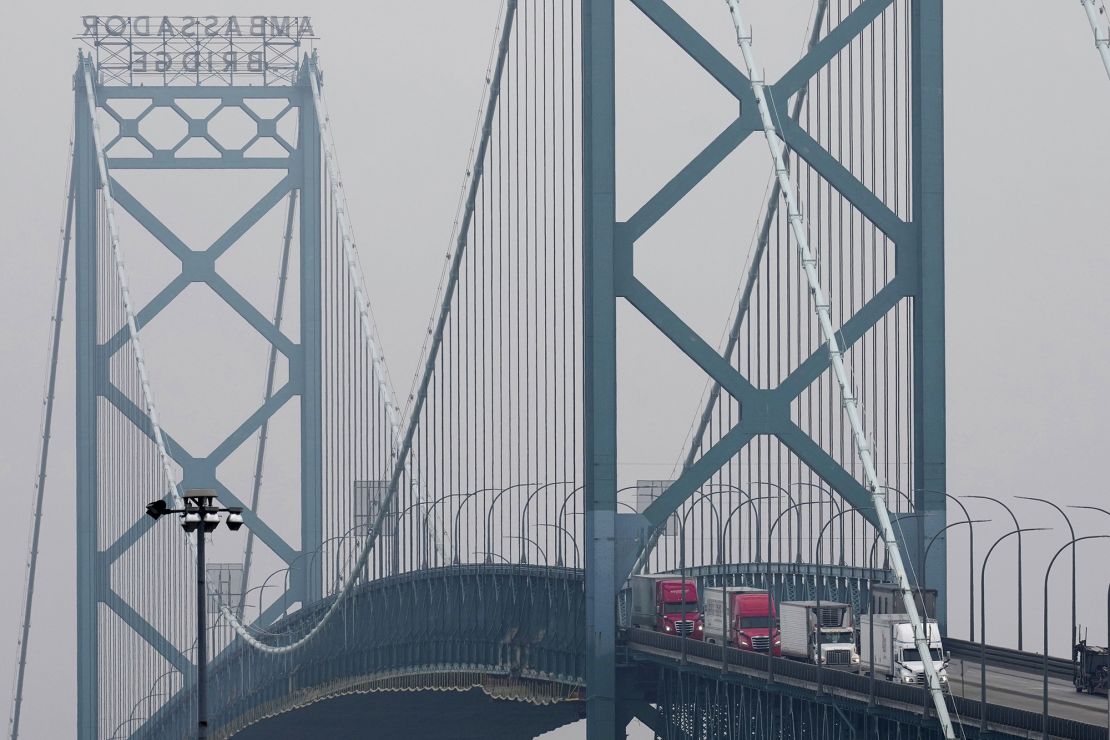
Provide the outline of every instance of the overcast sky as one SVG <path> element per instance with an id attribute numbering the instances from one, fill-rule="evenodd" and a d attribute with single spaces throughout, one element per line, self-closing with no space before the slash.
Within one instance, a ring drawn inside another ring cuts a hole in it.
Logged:
<path id="1" fill-rule="evenodd" d="M 1079 4 L 1016 0 L 949 3 L 946 18 L 947 242 L 949 490 L 957 494 L 1044 495 L 1063 503 L 1108 505 L 1101 468 L 1105 454 L 1109 251 L 1105 246 L 1110 160 L 1104 123 L 1110 119 L 1110 91 Z M 397 0 L 358 4 L 320 0 L 310 5 L 229 0 L 210 10 L 224 14 L 313 13 L 334 129 L 382 340 L 398 390 L 404 392 L 416 364 L 453 216 L 499 3 L 495 0 L 419 3 Z M 0 662 L 13 665 L 40 411 L 72 97 L 71 84 L 81 15 L 101 9 L 61 0 L 13 5 L 0 29 L 0 48 L 7 49 L 0 215 L 5 226 L 0 261 L 0 331 L 3 425 L 0 430 L 0 482 L 8 506 L 0 520 L 0 585 L 9 596 L 0 612 Z M 620 112 L 622 162 L 636 161 L 637 178 L 625 191 L 622 213 L 662 182 L 713 134 L 733 104 L 694 66 L 675 59 L 664 38 L 628 10 L 622 12 Z M 66 328 L 24 728 L 26 738 L 67 737 L 73 728 L 73 420 L 72 323 Z M 753 138 L 712 184 L 723 189 L 674 217 L 667 229 L 696 237 L 698 275 L 675 269 L 662 250 L 651 251 L 641 265 L 654 288 L 678 299 L 687 320 L 711 341 L 720 335 L 745 257 L 768 170 L 763 144 Z M 654 412 L 653 428 L 674 429 L 672 436 L 631 432 L 622 438 L 622 457 L 645 464 L 621 474 L 631 478 L 674 461 L 702 385 L 682 362 L 661 359 L 660 375 L 621 378 L 624 397 L 652 397 L 662 376 L 674 384 Z M 797 55 L 812 0 L 747 0 L 755 19 L 757 48 L 771 80 Z M 1023 523 L 1057 527 L 1053 533 L 1027 543 L 1026 636 L 1040 636 L 1040 591 L 1046 551 L 1065 540 L 1055 515 L 1019 501 Z M 1090 542 L 1080 560 L 1080 622 L 1105 635 L 1105 566 L 1110 546 Z M 1013 640 L 1012 554 L 997 561 L 989 587 L 992 643 Z M 675 0 L 674 5 L 730 57 L 737 60 L 725 5 L 715 0 Z M 950 619 L 954 633 L 964 635 L 965 539 L 952 537 Z M 1066 651 L 1066 568 L 1053 583 L 1054 652 Z M 109 10 L 122 14 L 178 14 L 187 9 L 159 0 L 123 0 Z M 150 338 L 155 383 L 172 375 L 169 337 Z M 1005 531 L 996 511 L 976 506 L 975 514 L 996 519 L 980 530 L 983 543 Z M 1110 517 L 1080 516 L 1080 533 L 1110 532 Z M 183 221 L 202 220 L 186 187 L 178 193 Z M 230 327 L 216 338 L 220 346 L 236 346 L 239 336 Z M 250 389 L 255 394 L 266 356 L 261 349 Z M 272 289 L 272 269 L 256 288 L 265 297 Z M 137 272 L 154 277 L 161 269 L 153 262 Z M 747 167 L 758 176 L 727 180 Z M 631 354 L 654 350 L 633 340 Z M 148 296 L 158 286 L 135 287 Z"/>

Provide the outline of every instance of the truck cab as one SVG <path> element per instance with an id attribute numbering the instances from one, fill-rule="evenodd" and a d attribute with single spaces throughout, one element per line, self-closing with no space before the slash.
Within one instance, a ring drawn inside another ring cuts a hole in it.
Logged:
<path id="1" fill-rule="evenodd" d="M 915 641 L 913 626 L 906 614 L 876 614 L 863 616 L 860 621 L 860 644 L 864 670 L 870 671 L 872 660 L 871 645 L 872 641 L 871 630 L 874 629 L 874 664 L 876 673 L 898 683 L 925 684 L 925 667 Z M 936 619 L 929 619 L 926 623 L 926 636 L 929 644 L 930 658 L 942 684 L 947 682 L 947 660 Z"/>
<path id="2" fill-rule="evenodd" d="M 727 644 L 738 649 L 767 653 L 777 656 L 781 654 L 778 616 L 774 598 L 765 590 L 748 587 L 707 587 L 703 595 L 705 622 L 704 639 L 715 644 Z M 728 630 L 724 629 L 726 618 L 728 622 Z"/>
<path id="3" fill-rule="evenodd" d="M 684 580 L 671 574 L 656 574 L 652 575 L 636 575 L 632 577 L 632 622 L 634 627 L 649 629 L 666 634 L 677 635 L 699 640 L 703 639 L 704 627 L 700 606 L 697 583 L 693 580 Z"/>
<path id="4" fill-rule="evenodd" d="M 765 591 L 735 593 L 732 598 L 732 615 L 731 646 L 741 649 L 767 653 L 777 656 L 781 655 L 781 646 L 777 612 L 773 596 Z"/>
<path id="5" fill-rule="evenodd" d="M 695 581 L 661 580 L 656 582 L 656 631 L 678 635 L 684 635 L 696 639 L 703 639 L 704 625 L 701 615 L 697 587 Z"/>
<path id="6" fill-rule="evenodd" d="M 856 649 L 855 630 L 851 606 L 847 603 L 807 601 L 785 601 L 779 604 L 781 624 L 781 646 L 782 656 L 840 670 L 859 671 L 860 657 Z"/>

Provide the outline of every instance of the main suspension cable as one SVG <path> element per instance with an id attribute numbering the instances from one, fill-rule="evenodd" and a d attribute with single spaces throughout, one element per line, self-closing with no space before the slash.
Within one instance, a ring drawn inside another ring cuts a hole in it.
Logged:
<path id="1" fill-rule="evenodd" d="M 51 322 L 46 379 L 44 383 L 40 429 L 37 473 L 34 490 L 21 614 L 22 618 L 18 640 L 19 657 L 16 664 L 9 718 L 9 732 L 11 740 L 17 740 L 21 713 L 38 558 L 55 393 L 69 255 L 71 240 L 76 183 L 73 176 L 74 158 L 74 139 L 71 131 L 66 169 L 65 206 L 62 224 L 59 229 L 59 242 L 55 277 L 56 291 Z"/>
<path id="2" fill-rule="evenodd" d="M 1106 9 L 1102 0 L 1097 0 L 1098 6 L 1096 11 L 1096 0 L 1079 0 L 1084 8 L 1095 40 L 1095 46 L 1099 53 L 1108 76 L 1110 78 L 1110 32 L 1105 28 L 1104 23 L 1099 22 L 1098 15 L 1106 19 Z"/>
<path id="3" fill-rule="evenodd" d="M 726 0 L 735 29 L 737 39 L 755 97 L 769 151 L 773 160 L 783 199 L 786 206 L 790 234 L 794 240 L 809 287 L 822 337 L 827 344 L 831 366 L 839 388 L 841 402 L 850 425 L 858 457 L 863 468 L 866 483 L 872 497 L 872 503 L 902 595 L 905 610 L 913 626 L 915 642 L 921 657 L 933 703 L 945 737 L 954 740 L 956 736 L 936 668 L 932 661 L 926 630 L 919 615 L 914 596 L 901 556 L 876 469 L 870 443 L 864 429 L 858 401 L 849 378 L 830 315 L 830 302 L 821 283 L 817 267 L 817 260 L 810 248 L 804 217 L 799 207 L 794 186 L 784 158 L 784 144 L 776 127 L 763 80 L 759 78 L 759 67 L 755 59 L 751 35 L 743 19 L 738 0 Z"/>
<path id="4" fill-rule="evenodd" d="M 462 224 L 459 230 L 446 289 L 443 295 L 437 322 L 421 376 L 420 385 L 411 409 L 407 427 L 394 454 L 393 468 L 386 496 L 378 508 L 375 520 L 353 566 L 349 572 L 342 588 L 316 623 L 297 640 L 283 645 L 269 645 L 256 638 L 242 621 L 225 604 L 220 608 L 233 629 L 252 648 L 268 654 L 287 654 L 299 649 L 317 635 L 332 618 L 360 578 L 392 507 L 408 456 L 412 448 L 420 415 L 442 341 L 443 332 L 457 284 L 462 256 L 465 252 L 486 153 L 491 136 L 492 119 L 497 107 L 498 93 L 517 4 L 516 0 L 509 0 L 506 8 L 495 66 L 487 84 L 490 88 L 484 115 L 480 141 L 475 158 Z M 313 76 L 311 82 L 315 98 L 319 96 L 318 85 Z M 323 130 L 324 118 L 318 114 L 318 122 Z"/>

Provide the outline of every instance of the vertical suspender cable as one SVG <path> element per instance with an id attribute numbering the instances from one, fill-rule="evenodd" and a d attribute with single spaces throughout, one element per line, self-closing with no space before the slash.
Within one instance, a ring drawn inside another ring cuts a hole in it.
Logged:
<path id="1" fill-rule="evenodd" d="M 353 586 L 369 557 L 385 517 L 390 510 L 412 446 L 443 339 L 443 332 L 455 294 L 462 256 L 465 251 L 478 188 L 480 183 L 499 95 L 501 78 L 517 5 L 517 0 L 508 0 L 496 61 L 490 80 L 486 107 L 482 121 L 482 136 L 473 164 L 474 174 L 469 183 L 463 219 L 458 231 L 447 284 L 442 297 L 430 348 L 427 355 L 407 425 L 398 446 L 395 435 L 393 468 L 385 500 L 379 505 L 375 521 L 361 549 L 357 562 L 348 575 L 341 590 L 316 623 L 294 642 L 278 646 L 267 645 L 253 636 L 239 618 L 224 606 L 222 611 L 237 634 L 253 648 L 271 654 L 286 654 L 298 649 L 316 635 L 330 620 Z M 309 75 L 322 134 L 326 134 L 326 115 L 319 94 L 318 83 L 314 74 Z M 359 306 L 364 332 L 373 328 L 370 319 L 363 291 Z M 338 187 L 333 148 L 327 146 L 326 153 L 330 172 Z M 386 394 L 389 383 L 384 383 L 384 365 L 376 366 L 379 391 Z M 349 232 L 344 225 L 344 247 L 353 251 L 353 240 L 348 239 Z M 346 208 L 341 222 L 346 222 Z M 361 292 L 361 279 L 357 284 Z"/>
<path id="2" fill-rule="evenodd" d="M 391 448 L 396 456 L 400 440 L 400 415 L 397 407 L 368 301 L 355 243 L 353 229 L 350 221 L 345 194 L 343 190 L 330 131 L 330 120 L 323 102 L 316 73 L 314 68 L 308 76 L 325 159 L 325 166 L 333 199 L 349 276 L 355 291 L 362 330 L 370 352 L 375 377 L 387 415 L 391 436 Z"/>
<path id="3" fill-rule="evenodd" d="M 1110 78 L 1110 34 L 1099 21 L 1097 15 L 1105 15 L 1105 7 L 1100 0 L 1098 9 L 1095 8 L 1096 0 L 1079 0 L 1084 8 L 1095 40 L 1095 46 L 1099 53 L 1108 76 Z"/>
<path id="4" fill-rule="evenodd" d="M 174 497 L 176 506 L 181 506 L 180 496 L 170 457 L 166 447 L 155 405 L 139 334 L 139 330 L 132 302 L 121 248 L 107 163 L 98 121 L 96 115 L 95 89 L 92 79 L 92 63 L 90 58 L 86 58 L 84 64 L 84 77 L 89 114 L 91 119 L 94 148 L 96 154 L 108 229 L 108 236 L 120 289 L 120 296 L 125 314 L 143 397 L 151 428 L 151 433 L 158 450 L 165 481 Z"/>
<path id="5" fill-rule="evenodd" d="M 956 736 L 936 669 L 932 660 L 925 627 L 921 621 L 891 522 L 874 463 L 871 448 L 864 430 L 858 404 L 844 365 L 843 355 L 830 319 L 830 302 L 821 284 L 814 255 L 810 249 L 804 218 L 797 203 L 795 190 L 783 157 L 783 144 L 776 129 L 763 81 L 758 78 L 758 67 L 754 55 L 751 36 L 742 17 L 738 0 L 726 0 L 735 28 L 738 43 L 750 77 L 765 136 L 774 164 L 787 211 L 790 233 L 795 242 L 809 286 L 822 336 L 827 344 L 832 369 L 840 390 L 841 401 L 850 426 L 876 516 L 902 593 L 903 603 L 914 629 L 914 639 L 921 657 L 933 703 L 945 737 L 954 740 Z"/>
<path id="6" fill-rule="evenodd" d="M 39 442 L 38 469 L 34 492 L 31 529 L 23 595 L 22 620 L 18 642 L 19 649 L 9 722 L 10 739 L 16 740 L 18 735 L 24 684 L 38 555 L 55 393 L 57 368 L 61 333 L 76 184 L 73 175 L 74 152 L 72 139 L 69 152 L 67 197 L 56 271 L 56 293 L 53 312 L 47 380 L 45 384 Z"/>
<path id="7" fill-rule="evenodd" d="M 275 329 L 280 330 L 283 317 L 284 301 L 294 218 L 296 211 L 296 189 L 290 193 L 280 266 L 279 280 L 273 321 Z M 257 514 L 268 434 L 269 418 L 261 426 L 259 433 L 255 467 L 250 505 L 250 510 Z M 251 566 L 254 538 L 253 529 L 248 528 L 243 564 L 238 611 L 239 615 L 243 613 Z M 269 403 L 274 391 L 276 367 L 278 352 L 276 346 L 271 345 L 269 353 L 264 401 Z"/>
<path id="8" fill-rule="evenodd" d="M 740 335 L 740 331 L 748 312 L 752 292 L 758 279 L 760 266 L 770 238 L 770 232 L 777 216 L 781 185 L 776 180 L 767 199 L 765 214 L 748 271 L 745 275 L 737 310 L 728 334 L 726 348 L 722 354 L 727 358 L 735 351 Z M 702 447 L 702 439 L 710 421 L 710 413 L 720 397 L 721 384 L 714 382 L 697 427 L 692 436 L 684 467 L 688 468 L 696 459 L 696 454 Z M 819 41 L 823 20 L 827 12 L 829 0 L 819 0 L 807 45 L 807 51 Z M 798 121 L 808 96 L 808 87 L 803 87 L 796 96 L 790 115 L 792 120 Z"/>

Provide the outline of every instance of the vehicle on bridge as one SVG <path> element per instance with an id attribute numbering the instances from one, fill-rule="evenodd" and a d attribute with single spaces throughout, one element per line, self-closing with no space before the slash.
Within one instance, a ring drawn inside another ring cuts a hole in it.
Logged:
<path id="1" fill-rule="evenodd" d="M 774 597 L 765 590 L 748 587 L 707 587 L 704 592 L 704 639 L 715 644 L 725 644 L 744 650 L 781 655 L 780 633 Z"/>
<path id="2" fill-rule="evenodd" d="M 671 574 L 646 574 L 631 576 L 632 614 L 632 626 L 702 640 L 704 631 L 704 623 L 700 608 L 697 583 L 692 579 L 684 580 Z"/>
<path id="3" fill-rule="evenodd" d="M 781 643 L 781 654 L 786 657 L 842 670 L 859 671 L 860 657 L 857 651 L 852 610 L 849 604 L 836 602 L 816 601 L 786 601 L 779 604 Z"/>
<path id="4" fill-rule="evenodd" d="M 1107 695 L 1110 688 L 1110 648 L 1090 646 L 1084 640 L 1074 646 L 1074 659 L 1075 665 L 1073 681 L 1077 692 Z"/>
<path id="5" fill-rule="evenodd" d="M 924 684 L 926 680 L 924 665 L 915 642 L 913 626 L 907 614 L 877 614 L 860 616 L 860 643 L 861 670 L 870 673 L 872 662 L 872 642 L 871 631 L 874 630 L 874 651 L 873 662 L 876 675 L 898 683 Z M 933 665 L 942 683 L 948 683 L 947 673 L 948 657 L 945 653 L 938 625 L 934 618 L 927 621 L 927 637 Z"/>

